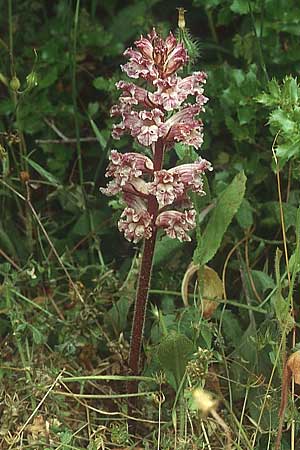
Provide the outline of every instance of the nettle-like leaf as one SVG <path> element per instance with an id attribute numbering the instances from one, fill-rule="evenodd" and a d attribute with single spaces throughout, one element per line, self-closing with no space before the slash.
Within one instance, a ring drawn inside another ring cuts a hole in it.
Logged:
<path id="1" fill-rule="evenodd" d="M 300 104 L 299 100 L 300 96 L 300 88 L 296 79 L 288 75 L 283 81 L 281 85 L 275 80 L 270 81 L 268 84 L 268 92 L 265 92 L 255 98 L 258 102 L 268 107 L 273 108 L 269 115 L 269 122 L 271 133 L 274 135 L 278 134 L 276 151 L 277 156 L 281 159 L 282 163 L 284 163 L 292 158 L 296 158 L 299 154 L 299 135 L 300 129 L 299 125 L 300 117 Z"/>
<path id="2" fill-rule="evenodd" d="M 194 253 L 194 260 L 195 264 L 203 265 L 209 262 L 213 258 L 221 244 L 223 236 L 237 211 L 238 211 L 245 193 L 246 179 L 244 172 L 239 172 L 231 183 L 220 195 L 217 201 L 216 207 L 215 207 L 206 227 Z"/>
<path id="3" fill-rule="evenodd" d="M 190 357 L 195 349 L 193 344 L 191 340 L 184 335 L 176 332 L 172 332 L 167 336 L 165 337 L 158 347 L 157 354 L 159 362 L 163 369 L 167 372 L 171 374 L 175 382 L 175 388 L 178 388 L 183 377 L 185 373 L 186 366 L 188 362 Z M 170 378 L 171 383 L 172 385 L 172 381 Z"/>

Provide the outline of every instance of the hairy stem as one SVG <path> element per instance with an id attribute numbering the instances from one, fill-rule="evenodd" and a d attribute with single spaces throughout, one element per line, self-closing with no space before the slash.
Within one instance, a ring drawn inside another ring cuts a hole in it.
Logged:
<path id="1" fill-rule="evenodd" d="M 145 319 L 151 276 L 153 260 L 157 231 L 155 225 L 154 225 L 151 238 L 145 241 L 141 265 L 135 305 L 131 338 L 129 361 L 129 366 L 133 375 L 138 375 L 140 370 L 140 358 Z M 164 149 L 164 142 L 159 139 L 154 148 L 154 171 L 161 170 L 163 161 Z M 158 214 L 159 207 L 156 198 L 149 194 L 148 205 L 148 211 L 152 218 L 153 224 L 154 224 Z"/>

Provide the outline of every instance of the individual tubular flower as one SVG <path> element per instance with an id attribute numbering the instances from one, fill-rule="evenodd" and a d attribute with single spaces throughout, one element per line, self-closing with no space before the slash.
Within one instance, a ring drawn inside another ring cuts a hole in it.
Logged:
<path id="1" fill-rule="evenodd" d="M 181 106 L 184 101 L 191 95 L 196 96 L 197 104 L 203 106 L 209 99 L 203 95 L 203 85 L 206 81 L 206 74 L 203 72 L 195 72 L 190 76 L 186 77 L 183 79 L 175 74 L 165 79 L 158 79 L 153 82 L 157 89 L 153 94 L 150 94 L 150 98 L 152 102 L 163 107 L 166 111 L 170 111 Z"/>
<path id="2" fill-rule="evenodd" d="M 195 217 L 197 211 L 193 210 L 185 210 L 184 212 L 174 211 L 165 211 L 159 214 L 155 222 L 157 227 L 163 228 L 168 236 L 173 239 L 177 238 L 181 241 L 191 241 L 191 239 L 187 232 L 195 228 L 196 224 Z"/>
<path id="3" fill-rule="evenodd" d="M 173 203 L 176 199 L 178 197 L 182 196 L 184 192 L 184 184 L 180 180 L 179 176 L 175 173 L 173 174 L 167 170 L 162 170 L 154 173 L 154 181 L 150 185 L 149 189 L 149 193 L 155 196 L 159 204 L 160 208 Z"/>
<path id="4" fill-rule="evenodd" d="M 107 188 L 100 188 L 101 192 L 107 195 L 114 195 L 121 191 L 124 186 L 140 177 L 144 173 L 153 173 L 153 164 L 150 158 L 138 153 L 128 152 L 130 153 L 121 154 L 116 150 L 112 150 L 109 158 L 110 162 L 107 169 L 105 176 L 114 178 L 108 183 Z"/>
<path id="5" fill-rule="evenodd" d="M 115 84 L 117 88 L 123 90 L 122 94 L 118 99 L 124 110 L 128 106 L 136 105 L 140 104 L 146 107 L 150 107 L 152 108 L 156 106 L 151 100 L 153 94 L 145 89 L 138 86 L 133 83 L 127 82 L 121 80 Z M 115 115 L 114 112 L 117 111 L 115 104 L 111 111 L 112 115 Z"/>
<path id="6" fill-rule="evenodd" d="M 119 139 L 121 135 L 127 132 L 131 134 L 140 144 L 147 147 L 152 145 L 152 143 L 157 142 L 159 138 L 163 135 L 163 121 L 164 113 L 159 109 L 155 108 L 149 111 L 143 110 L 138 112 L 134 111 L 126 112 L 122 112 L 123 121 L 117 125 L 114 126 L 112 135 L 114 139 Z"/>
<path id="7" fill-rule="evenodd" d="M 149 193 L 155 196 L 161 208 L 167 205 L 169 205 L 178 200 L 182 200 L 186 197 L 186 193 L 189 189 L 202 195 L 206 195 L 203 189 L 203 181 L 202 176 L 206 170 L 213 170 L 210 162 L 204 159 L 200 158 L 193 163 L 180 165 L 168 170 L 154 171 L 154 181 L 149 184 Z"/>
<path id="8" fill-rule="evenodd" d="M 160 128 L 160 132 L 163 133 L 164 138 L 167 145 L 170 146 L 174 145 L 175 142 L 181 142 L 184 144 L 194 146 L 197 150 L 202 144 L 203 140 L 202 125 L 202 121 L 195 118 L 202 109 L 202 105 L 195 104 L 193 105 L 189 105 L 183 108 L 178 112 L 168 119 Z"/>
<path id="9" fill-rule="evenodd" d="M 202 195 L 206 195 L 203 189 L 203 181 L 202 176 L 207 170 L 212 171 L 213 170 L 212 166 L 210 162 L 200 157 L 198 160 L 193 163 L 180 165 L 170 169 L 168 172 L 173 175 L 177 175 L 180 181 L 184 187 L 184 191 L 187 191 L 189 189 Z"/>
<path id="10" fill-rule="evenodd" d="M 129 195 L 126 199 L 130 204 L 130 206 L 126 207 L 122 213 L 118 224 L 119 231 L 124 233 L 124 237 L 129 241 L 136 243 L 143 239 L 147 239 L 151 238 L 152 234 L 152 218 L 147 210 L 145 203 L 139 198 L 133 195 Z"/>
<path id="11" fill-rule="evenodd" d="M 158 36 L 154 28 L 151 33 L 148 34 L 146 38 L 142 36 L 139 40 L 135 41 L 136 50 L 130 48 L 125 51 L 124 55 L 129 57 L 129 62 L 120 68 L 126 72 L 129 77 L 134 78 L 143 78 L 149 81 L 152 81 L 159 78 L 166 78 L 174 73 L 187 62 L 188 56 L 186 51 L 181 43 L 178 43 L 176 39 L 171 32 L 165 40 Z"/>

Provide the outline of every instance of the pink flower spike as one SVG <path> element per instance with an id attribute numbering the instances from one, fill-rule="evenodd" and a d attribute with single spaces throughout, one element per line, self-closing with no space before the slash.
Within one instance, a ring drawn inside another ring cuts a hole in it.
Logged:
<path id="1" fill-rule="evenodd" d="M 122 213 L 119 221 L 118 222 L 118 227 L 120 231 L 124 233 L 124 237 L 129 241 L 136 243 L 143 239 L 143 238 L 147 239 L 151 238 L 152 234 L 152 218 L 148 212 L 145 205 L 143 201 L 137 198 L 131 203 L 136 207 L 126 207 Z"/>
<path id="2" fill-rule="evenodd" d="M 167 211 L 160 213 L 156 220 L 156 226 L 164 228 L 167 235 L 168 236 L 173 239 L 177 238 L 181 241 L 191 241 L 191 239 L 187 232 L 195 228 L 196 224 L 195 219 L 196 211 L 192 209 L 193 210 L 186 210 L 182 213 L 177 211 Z"/>
<path id="3" fill-rule="evenodd" d="M 171 204 L 179 197 L 183 195 L 184 191 L 184 184 L 180 180 L 179 176 L 175 173 L 172 175 L 170 171 L 164 170 L 154 172 L 154 181 L 150 184 L 149 189 L 149 193 L 155 196 L 159 204 L 160 208 Z"/>

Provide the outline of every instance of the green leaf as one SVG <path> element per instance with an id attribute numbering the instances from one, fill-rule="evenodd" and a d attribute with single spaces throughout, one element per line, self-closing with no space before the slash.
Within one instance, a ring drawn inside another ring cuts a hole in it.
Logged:
<path id="1" fill-rule="evenodd" d="M 292 133 L 295 131 L 296 127 L 296 123 L 289 118 L 287 113 L 279 108 L 278 108 L 270 114 L 270 116 L 269 120 L 270 124 L 277 127 L 285 133 Z"/>
<path id="2" fill-rule="evenodd" d="M 186 156 L 187 157 L 189 158 L 189 162 L 198 160 L 199 159 L 199 155 L 197 153 L 194 149 L 190 147 L 188 148 L 187 146 L 180 143 L 176 143 L 174 146 L 175 151 L 180 160 L 180 161 L 185 160 Z"/>
<path id="3" fill-rule="evenodd" d="M 106 316 L 106 320 L 114 331 L 116 336 L 119 337 L 121 332 L 125 330 L 127 322 L 127 318 L 130 306 L 132 302 L 130 300 L 127 296 L 123 296 L 116 302 L 114 304 L 111 309 L 107 312 Z"/>
<path id="4" fill-rule="evenodd" d="M 236 214 L 236 218 L 241 228 L 246 229 L 250 228 L 253 224 L 253 215 L 252 210 L 253 210 L 248 200 L 244 198 Z"/>
<path id="5" fill-rule="evenodd" d="M 218 314 L 222 315 L 222 329 L 224 337 L 236 348 L 240 345 L 243 332 L 242 328 L 240 324 L 240 320 L 238 320 L 236 316 L 233 312 L 229 310 L 226 310 Z"/>
<path id="6" fill-rule="evenodd" d="M 99 143 L 103 150 L 105 149 L 107 145 L 107 141 L 103 136 L 96 124 L 91 117 L 89 117 L 90 123 L 91 125 L 95 135 Z"/>
<path id="7" fill-rule="evenodd" d="M 237 211 L 240 206 L 245 193 L 246 179 L 244 172 L 239 172 L 231 183 L 220 195 L 218 199 L 217 204 L 213 211 L 200 241 L 194 253 L 194 260 L 195 264 L 203 265 L 210 261 L 213 258 L 221 244 L 223 236 Z"/>
<path id="8" fill-rule="evenodd" d="M 240 14 L 249 14 L 249 1 L 247 0 L 234 0 L 230 8 L 233 12 Z"/>
<path id="9" fill-rule="evenodd" d="M 251 270 L 251 275 L 256 288 L 258 291 L 263 293 L 267 290 L 270 289 L 274 289 L 275 285 L 275 283 L 273 279 L 266 273 L 262 271 L 255 270 Z"/>
<path id="10" fill-rule="evenodd" d="M 37 163 L 29 158 L 25 156 L 24 155 L 24 159 L 31 165 L 31 167 L 45 179 L 51 183 L 53 185 L 57 187 L 61 184 L 59 182 L 52 174 L 42 167 Z"/>
<path id="11" fill-rule="evenodd" d="M 300 141 L 297 139 L 292 142 L 289 143 L 287 142 L 277 146 L 276 151 L 276 155 L 280 158 L 282 158 L 288 160 L 293 157 L 295 156 L 299 156 L 300 152 Z"/>
<path id="12" fill-rule="evenodd" d="M 155 251 L 154 260 L 154 266 L 159 265 L 169 259 L 173 253 L 177 250 L 183 245 L 179 240 L 175 239 L 171 239 L 166 236 L 163 236 L 162 239 L 157 242 Z"/>
<path id="13" fill-rule="evenodd" d="M 189 358 L 195 350 L 192 341 L 188 339 L 185 335 L 180 334 L 176 332 L 172 332 L 159 344 L 157 352 L 158 359 L 162 367 L 173 375 L 176 383 L 176 387 L 178 388 L 183 377 L 185 373 L 186 366 Z"/>
<path id="14" fill-rule="evenodd" d="M 108 91 L 110 88 L 112 83 L 110 82 L 112 81 L 101 76 L 96 78 L 93 81 L 93 85 L 96 89 L 101 90 Z"/>
<path id="15" fill-rule="evenodd" d="M 287 334 L 293 329 L 294 325 L 294 320 L 291 314 L 290 304 L 287 300 L 283 298 L 280 292 L 278 292 L 273 296 L 272 300 L 272 304 L 274 308 L 277 321 L 280 328 L 283 333 Z"/>
<path id="16" fill-rule="evenodd" d="M 0 225 L 0 247 L 12 257 L 17 257 L 17 253 L 16 248 L 13 242 L 10 237 L 3 228 L 1 224 Z"/>
<path id="17" fill-rule="evenodd" d="M 56 81 L 58 77 L 58 70 L 56 66 L 54 66 L 50 68 L 47 68 L 47 71 L 45 71 L 45 75 L 44 75 L 39 79 L 39 83 L 38 84 L 39 88 L 43 88 L 43 89 L 47 88 L 56 82 Z M 31 79 L 31 83 L 33 82 L 33 84 L 37 81 L 32 80 Z M 29 83 L 27 79 L 28 85 Z"/>

